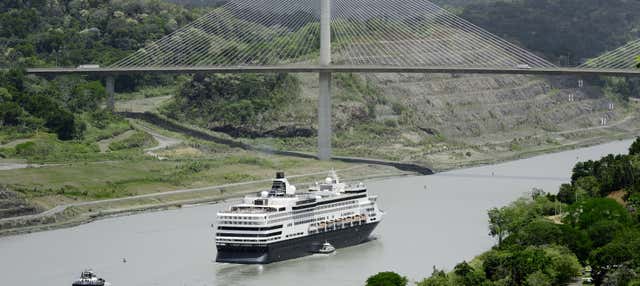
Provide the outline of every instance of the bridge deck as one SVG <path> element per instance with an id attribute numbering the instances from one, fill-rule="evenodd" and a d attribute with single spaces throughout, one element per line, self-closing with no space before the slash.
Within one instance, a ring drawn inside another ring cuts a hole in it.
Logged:
<path id="1" fill-rule="evenodd" d="M 28 68 L 26 72 L 30 74 L 49 75 L 78 74 L 95 74 L 104 75 L 150 73 L 196 73 L 200 72 L 215 73 L 275 73 L 284 72 L 293 73 L 346 72 L 369 73 L 444 73 L 467 74 L 518 74 L 541 75 L 597 75 L 620 76 L 640 76 L 640 69 L 605 69 L 571 68 L 562 67 L 554 68 L 525 68 L 461 67 L 428 67 L 412 66 L 356 65 L 332 65 L 328 66 L 312 65 L 290 65 L 286 66 L 208 66 L 186 67 L 182 66 L 166 67 L 106 68 Z"/>

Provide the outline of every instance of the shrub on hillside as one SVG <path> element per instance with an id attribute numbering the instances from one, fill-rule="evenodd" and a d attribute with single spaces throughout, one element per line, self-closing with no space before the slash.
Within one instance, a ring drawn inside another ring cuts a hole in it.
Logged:
<path id="1" fill-rule="evenodd" d="M 141 131 L 137 131 L 137 132 L 125 139 L 113 142 L 109 144 L 109 149 L 113 151 L 134 148 L 141 148 L 152 144 L 156 141 L 150 134 Z"/>

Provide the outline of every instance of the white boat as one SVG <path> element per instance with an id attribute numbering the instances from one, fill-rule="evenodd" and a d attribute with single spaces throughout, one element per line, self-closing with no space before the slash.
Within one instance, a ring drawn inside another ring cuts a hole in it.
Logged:
<path id="1" fill-rule="evenodd" d="M 103 286 L 107 285 L 104 279 L 100 278 L 98 278 L 96 274 L 90 269 L 87 269 L 81 273 L 80 278 L 73 282 L 72 286 Z"/>
<path id="2" fill-rule="evenodd" d="M 323 254 L 327 254 L 331 253 L 335 251 L 335 249 L 329 242 L 325 242 L 322 246 L 317 252 Z"/>

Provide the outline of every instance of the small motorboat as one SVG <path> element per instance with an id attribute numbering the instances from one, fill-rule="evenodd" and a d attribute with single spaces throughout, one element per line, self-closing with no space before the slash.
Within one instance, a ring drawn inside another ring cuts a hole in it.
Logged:
<path id="1" fill-rule="evenodd" d="M 72 286 L 105 286 L 106 281 L 102 278 L 98 278 L 96 274 L 90 269 L 86 269 L 88 270 L 85 270 L 81 273 L 80 278 L 73 282 Z"/>
<path id="2" fill-rule="evenodd" d="M 330 243 L 326 242 L 322 245 L 322 247 L 318 249 L 317 253 L 323 254 L 327 254 L 331 253 L 335 251 L 335 247 L 333 247 Z"/>

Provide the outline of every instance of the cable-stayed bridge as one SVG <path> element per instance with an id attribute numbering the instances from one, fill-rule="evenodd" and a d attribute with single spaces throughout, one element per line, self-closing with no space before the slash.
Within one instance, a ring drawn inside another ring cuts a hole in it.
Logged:
<path id="1" fill-rule="evenodd" d="M 106 67 L 54 68 L 31 68 L 26 72 L 47 75 L 70 74 L 101 74 L 107 76 L 107 90 L 112 96 L 114 83 L 113 75 L 137 73 L 195 73 L 200 72 L 231 73 L 313 72 L 320 74 L 320 89 L 318 117 L 318 135 L 319 159 L 329 159 L 331 152 L 331 87 L 331 72 L 398 73 L 463 73 L 640 76 L 640 70 L 635 67 L 636 56 L 640 54 L 640 41 L 635 41 L 576 67 L 558 67 L 539 56 L 505 40 L 427 1 L 419 0 L 232 0 L 187 25 Z"/>

